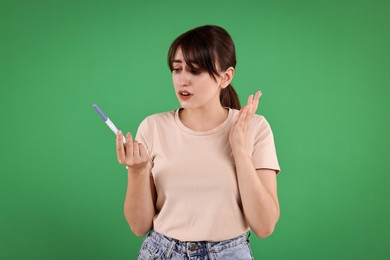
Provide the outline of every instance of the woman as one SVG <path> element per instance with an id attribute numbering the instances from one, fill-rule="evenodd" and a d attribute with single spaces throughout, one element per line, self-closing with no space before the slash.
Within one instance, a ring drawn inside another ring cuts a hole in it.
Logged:
<path id="1" fill-rule="evenodd" d="M 221 27 L 208 25 L 193 29 L 179 36 L 172 44 L 168 53 L 168 63 L 172 73 L 172 80 L 176 94 L 181 106 L 178 110 L 149 116 L 140 125 L 135 140 L 127 132 L 125 148 L 121 142 L 123 133 L 118 132 L 116 141 L 118 161 L 128 167 L 128 184 L 124 207 L 124 214 L 133 232 L 139 237 L 149 233 L 141 248 L 138 259 L 253 259 L 246 233 L 250 230 L 263 239 L 272 233 L 279 217 L 279 208 L 276 184 L 276 174 L 280 171 L 277 159 L 272 132 L 265 118 L 255 114 L 261 93 L 249 96 L 246 106 L 240 109 L 240 104 L 236 93 L 231 85 L 235 70 L 236 61 L 234 44 L 229 34 Z"/>

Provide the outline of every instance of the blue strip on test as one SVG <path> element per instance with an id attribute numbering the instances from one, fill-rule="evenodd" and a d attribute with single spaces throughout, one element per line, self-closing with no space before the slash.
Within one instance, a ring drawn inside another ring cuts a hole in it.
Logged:
<path id="1" fill-rule="evenodd" d="M 103 111 L 99 108 L 97 104 L 93 104 L 93 107 L 98 113 L 102 118 L 104 121 L 107 121 L 107 117 L 108 118 Z"/>

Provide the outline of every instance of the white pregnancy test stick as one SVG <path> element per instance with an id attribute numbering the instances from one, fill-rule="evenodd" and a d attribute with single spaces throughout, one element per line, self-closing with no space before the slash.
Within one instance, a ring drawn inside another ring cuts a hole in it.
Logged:
<path id="1" fill-rule="evenodd" d="M 99 107 L 97 104 L 93 104 L 93 108 L 96 110 L 103 120 L 108 126 L 115 134 L 116 135 L 118 131 L 117 127 L 114 124 L 105 114 Z M 126 141 L 126 140 L 124 136 L 123 137 L 123 142 L 125 145 Z"/>
<path id="2" fill-rule="evenodd" d="M 114 124 L 105 114 L 98 106 L 97 104 L 93 104 L 93 107 L 98 113 L 102 118 L 103 120 L 114 133 L 117 134 L 118 130 L 116 126 Z M 124 136 L 123 137 L 123 144 L 126 144 L 126 140 Z M 153 164 L 152 159 L 151 161 L 150 157 L 149 157 L 149 161 Z M 146 151 L 148 155 L 148 157 L 149 155 L 148 151 Z M 126 166 L 126 169 L 128 169 L 128 166 Z"/>

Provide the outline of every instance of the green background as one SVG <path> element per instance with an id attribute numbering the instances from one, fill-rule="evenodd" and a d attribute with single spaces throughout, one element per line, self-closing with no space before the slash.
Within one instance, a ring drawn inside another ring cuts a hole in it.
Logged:
<path id="1" fill-rule="evenodd" d="M 175 97 L 166 60 L 167 51 L 172 40 L 187 29 L 206 24 L 217 24 L 227 29 L 235 40 L 238 63 L 233 84 L 242 100 L 260 88 L 263 93 L 258 113 L 265 115 L 273 128 L 278 155 L 282 171 L 278 178 L 281 218 L 272 236 L 263 240 L 252 235 L 253 254 L 257 259 L 389 259 L 389 171 L 387 167 L 389 140 L 389 51 L 390 5 L 388 1 L 278 1 L 140 1 L 76 0 L 56 1 L 0 0 L 0 94 L 1 100 L 0 259 L 135 259 L 143 239 L 132 234 L 123 215 L 123 203 L 126 186 L 126 170 L 116 162 L 114 136 L 93 109 L 92 104 L 97 103 L 121 130 L 135 132 L 140 121 L 147 115 L 177 108 L 179 104 Z"/>

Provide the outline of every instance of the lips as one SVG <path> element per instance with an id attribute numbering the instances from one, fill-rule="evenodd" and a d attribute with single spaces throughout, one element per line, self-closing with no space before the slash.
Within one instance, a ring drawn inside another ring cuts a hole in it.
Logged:
<path id="1" fill-rule="evenodd" d="M 186 90 L 181 90 L 178 92 L 178 96 L 180 100 L 185 101 L 189 100 L 193 95 L 192 93 Z"/>
<path id="2" fill-rule="evenodd" d="M 192 93 L 186 90 L 180 90 L 178 93 L 179 95 L 184 97 L 188 97 L 194 95 Z"/>

